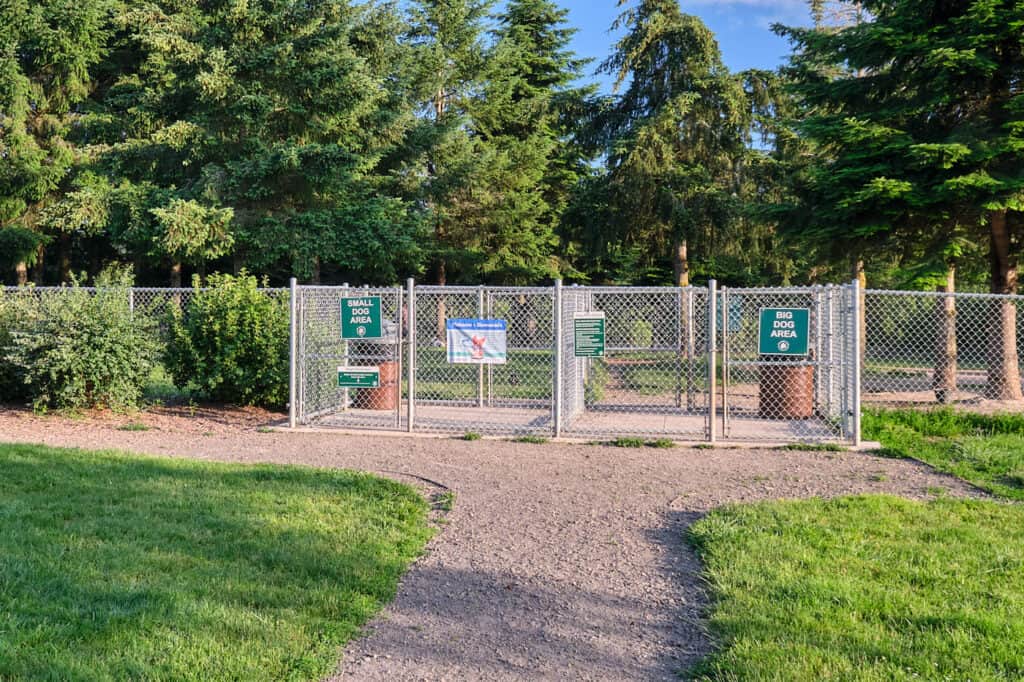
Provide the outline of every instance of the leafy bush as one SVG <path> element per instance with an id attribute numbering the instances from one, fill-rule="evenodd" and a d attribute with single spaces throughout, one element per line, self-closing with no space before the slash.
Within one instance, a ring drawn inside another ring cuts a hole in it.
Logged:
<path id="1" fill-rule="evenodd" d="M 632 346 L 636 348 L 649 348 L 653 346 L 654 336 L 654 329 L 652 324 L 645 320 L 635 320 L 630 327 L 630 341 Z"/>
<path id="2" fill-rule="evenodd" d="M 26 288 L 15 293 L 6 294 L 0 289 L 0 401 L 6 402 L 15 401 L 28 401 L 30 397 L 22 369 L 6 358 L 13 347 L 13 332 L 27 330 L 39 315 L 39 309 L 31 289 Z"/>
<path id="3" fill-rule="evenodd" d="M 588 405 L 592 405 L 600 402 L 605 399 L 606 389 L 610 379 L 610 374 L 605 360 L 599 359 L 592 364 L 585 387 L 585 400 Z"/>
<path id="4" fill-rule="evenodd" d="M 258 279 L 243 272 L 237 277 L 216 274 L 208 277 L 208 288 L 200 289 L 197 280 L 194 284 L 194 292 L 183 310 L 172 308 L 166 364 L 178 387 L 190 386 L 209 399 L 243 405 L 260 405 L 280 408 L 288 403 L 288 377 L 289 321 L 286 300 L 273 298 L 260 291 Z"/>
<path id="5" fill-rule="evenodd" d="M 10 341 L 4 355 L 23 384 L 36 409 L 57 408 L 71 410 L 92 407 L 108 407 L 119 410 L 136 407 L 158 354 L 158 341 L 154 326 L 145 316 L 133 316 L 129 303 L 129 289 L 132 283 L 131 271 L 116 268 L 97 277 L 95 294 L 85 290 L 76 283 L 58 293 L 48 293 L 35 300 L 35 312 L 25 310 L 27 297 L 13 307 L 10 319 L 19 321 L 20 327 L 9 332 Z"/>

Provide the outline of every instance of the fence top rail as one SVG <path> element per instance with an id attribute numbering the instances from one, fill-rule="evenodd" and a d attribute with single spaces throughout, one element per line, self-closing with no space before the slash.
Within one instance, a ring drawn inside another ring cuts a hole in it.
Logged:
<path id="1" fill-rule="evenodd" d="M 799 295 L 820 293 L 824 291 L 835 290 L 840 290 L 850 286 L 847 284 L 826 284 L 821 285 L 778 287 L 746 287 L 718 286 L 719 293 L 726 292 L 741 294 L 795 294 Z"/>
<path id="2" fill-rule="evenodd" d="M 354 292 L 382 292 L 393 293 L 397 291 L 404 291 L 405 287 L 400 285 L 384 286 L 372 286 L 368 287 L 348 285 L 307 285 L 299 284 L 295 287 L 301 291 L 310 292 L 335 292 L 339 291 Z M 290 289 L 286 288 L 281 291 L 289 291 Z"/>
<path id="3" fill-rule="evenodd" d="M 639 287 L 625 286 L 605 286 L 571 285 L 563 290 L 569 292 L 606 294 L 625 293 L 656 294 L 672 294 L 692 292 L 697 293 L 705 293 L 708 291 L 707 287 L 690 286 L 686 287 L 656 286 L 643 286 Z"/>
<path id="4" fill-rule="evenodd" d="M 76 289 L 92 293 L 98 289 L 94 286 L 86 286 L 74 287 L 70 285 L 54 286 L 50 285 L 44 286 L 27 285 L 23 286 L 0 286 L 0 291 L 7 293 L 58 292 Z M 126 287 L 131 291 L 138 293 L 166 293 L 170 294 L 183 293 L 190 293 L 198 290 L 191 287 Z M 257 290 L 264 292 L 288 292 L 289 288 L 273 287 L 262 287 Z M 198 291 L 207 291 L 208 287 L 201 287 Z"/>
<path id="5" fill-rule="evenodd" d="M 537 287 L 523 286 L 519 287 L 513 286 L 500 286 L 480 285 L 476 286 L 462 285 L 420 285 L 416 284 L 414 288 L 418 291 L 426 293 L 476 293 L 480 291 L 491 293 L 514 293 L 551 294 L 554 290 L 554 286 L 543 286 Z"/>
<path id="6" fill-rule="evenodd" d="M 987 300 L 1005 300 L 1024 301 L 1024 295 L 1016 294 L 1003 294 L 968 292 L 911 291 L 907 290 L 893 290 L 869 289 L 864 291 L 865 295 L 875 296 L 934 298 L 978 299 Z"/>

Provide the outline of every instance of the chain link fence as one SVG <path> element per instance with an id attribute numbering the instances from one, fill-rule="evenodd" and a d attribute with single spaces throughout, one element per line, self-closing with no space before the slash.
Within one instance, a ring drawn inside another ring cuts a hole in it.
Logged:
<path id="1" fill-rule="evenodd" d="M 855 440 L 853 385 L 858 354 L 851 350 L 855 299 L 850 286 L 791 289 L 744 289 L 625 287 L 500 287 L 414 286 L 410 281 L 405 289 L 350 289 L 334 287 L 297 287 L 294 306 L 296 423 L 305 425 L 460 434 L 594 438 L 657 437 L 699 441 L 719 440 L 835 442 Z M 341 310 L 352 297 L 378 297 L 384 329 L 379 338 L 356 341 L 343 338 Z M 802 328 L 783 321 L 777 334 L 798 337 L 802 347 L 781 355 L 763 349 L 763 311 L 802 316 Z M 347 388 L 335 383 L 341 368 L 371 368 L 379 374 L 380 386 Z"/>
<path id="2" fill-rule="evenodd" d="M 401 288 L 360 288 L 305 286 L 297 288 L 293 308 L 297 348 L 294 385 L 297 422 L 302 425 L 358 429 L 397 430 L 403 428 L 405 413 L 402 409 L 404 390 L 402 362 L 406 321 L 405 295 Z M 370 339 L 343 338 L 342 321 L 346 301 L 363 301 L 370 298 L 379 299 L 380 335 Z M 376 385 L 357 388 L 341 386 L 339 376 L 343 371 L 364 371 L 368 369 L 377 371 Z"/>
<path id="3" fill-rule="evenodd" d="M 293 299 L 294 418 L 297 425 L 429 432 L 612 438 L 622 436 L 666 437 L 684 440 L 786 440 L 823 442 L 855 440 L 860 399 L 867 407 L 926 409 L 947 405 L 980 412 L 1019 409 L 1024 391 L 1019 366 L 1024 330 L 1023 296 L 868 290 L 855 297 L 852 286 L 826 286 L 784 289 L 596 287 L 412 287 L 400 288 L 295 287 Z M 500 362 L 456 361 L 453 347 L 451 334 L 448 323 L 459 320 L 500 325 L 505 345 Z M 806 310 L 807 351 L 798 355 L 764 354 L 763 313 Z M 186 313 L 195 289 L 133 288 L 126 293 L 130 310 L 165 325 L 173 308 Z M 380 297 L 381 335 L 371 339 L 342 339 L 341 307 L 345 298 Z M 338 368 L 375 369 L 380 385 L 356 388 L 339 386 Z M 0 288 L 0 297 L 37 300 L 67 292 L 66 287 Z M 579 352 L 577 322 L 600 323 L 601 348 Z M 267 295 L 288 299 L 289 289 L 264 289 Z"/>
<path id="4" fill-rule="evenodd" d="M 718 294 L 717 314 L 718 348 L 721 355 L 720 398 L 722 439 L 738 441 L 804 441 L 825 442 L 852 439 L 851 411 L 853 406 L 851 391 L 853 360 L 850 349 L 854 329 L 851 316 L 853 299 L 851 287 L 827 286 L 798 289 L 721 289 Z"/>
<path id="5" fill-rule="evenodd" d="M 446 287 L 421 286 L 414 289 L 416 325 L 411 367 L 414 389 L 413 428 L 417 431 L 451 433 L 477 433 L 493 435 L 546 435 L 553 431 L 554 349 L 554 294 L 551 288 Z M 449 336 L 448 323 L 452 321 L 486 320 L 504 323 L 504 354 L 500 362 L 462 362 L 462 355 L 448 346 L 474 338 L 470 335 Z"/>
<path id="6" fill-rule="evenodd" d="M 1021 344 L 1024 340 L 1024 297 L 983 294 L 959 294 L 868 290 L 864 295 L 865 318 L 863 322 L 865 341 L 862 381 L 862 397 L 866 407 L 919 408 L 949 405 L 964 409 L 986 412 L 1021 408 L 1022 383 L 1019 365 Z"/>
<path id="7" fill-rule="evenodd" d="M 708 434 L 707 416 L 709 406 L 707 376 L 707 290 L 699 288 L 677 288 L 569 287 L 563 295 L 563 324 L 568 333 L 563 334 L 562 353 L 566 361 L 564 434 L 576 436 L 598 437 L 658 435 L 701 440 Z M 578 316 L 586 318 L 594 313 L 604 314 L 605 345 L 602 357 L 576 357 L 573 326 Z"/>

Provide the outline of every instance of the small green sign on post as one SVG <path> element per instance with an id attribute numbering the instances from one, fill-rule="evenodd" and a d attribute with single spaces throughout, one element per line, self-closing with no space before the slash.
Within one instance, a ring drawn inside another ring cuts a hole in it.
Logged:
<path id="1" fill-rule="evenodd" d="M 337 384 L 339 388 L 378 388 L 380 385 L 380 373 L 379 368 L 373 367 L 352 367 L 342 366 L 338 368 L 338 382 Z"/>
<path id="2" fill-rule="evenodd" d="M 789 356 L 807 356 L 809 351 L 810 310 L 805 308 L 762 308 L 760 312 L 759 327 L 759 354 L 764 355 Z"/>
<path id="3" fill-rule="evenodd" d="M 382 337 L 381 297 L 377 296 L 365 296 L 341 299 L 341 338 L 345 340 L 370 339 L 378 339 Z"/>
<path id="4" fill-rule="evenodd" d="M 606 320 L 604 312 L 582 312 L 574 314 L 574 357 L 601 357 L 605 356 L 606 336 Z"/>

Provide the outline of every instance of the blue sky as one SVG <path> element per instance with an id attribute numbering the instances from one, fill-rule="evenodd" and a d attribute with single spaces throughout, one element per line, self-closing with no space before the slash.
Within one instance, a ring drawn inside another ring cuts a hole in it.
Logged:
<path id="1" fill-rule="evenodd" d="M 732 70 L 751 68 L 773 68 L 783 63 L 789 50 L 787 42 L 771 33 L 769 27 L 774 22 L 792 25 L 809 24 L 809 14 L 806 0 L 680 0 L 683 12 L 699 16 L 717 36 L 725 63 Z M 619 10 L 617 0 L 560 0 L 559 4 L 570 10 L 569 23 L 579 31 L 575 36 L 573 48 L 580 56 L 595 58 L 591 70 L 608 55 L 617 37 L 608 31 Z M 608 87 L 607 79 L 602 79 Z"/>

